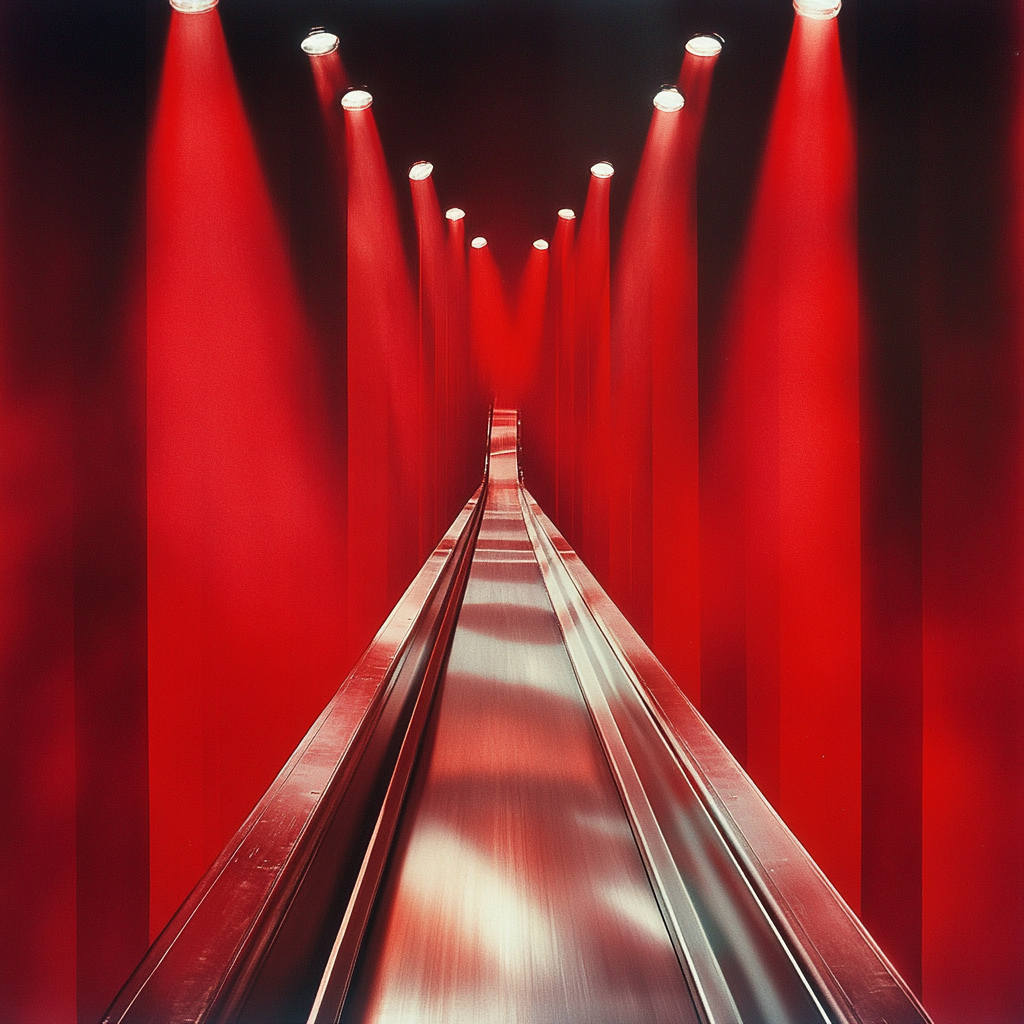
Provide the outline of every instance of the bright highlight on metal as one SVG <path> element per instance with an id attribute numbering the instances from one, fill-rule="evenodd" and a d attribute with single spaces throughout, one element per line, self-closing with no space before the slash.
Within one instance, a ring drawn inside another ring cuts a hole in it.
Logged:
<path id="1" fill-rule="evenodd" d="M 217 6 L 218 0 L 170 0 L 171 7 L 175 10 L 184 13 L 201 13 L 212 9 Z"/>
<path id="2" fill-rule="evenodd" d="M 669 113 L 677 112 L 683 108 L 684 104 L 684 98 L 675 87 L 666 87 L 659 91 L 654 98 L 654 105 L 658 110 Z"/>
<path id="3" fill-rule="evenodd" d="M 337 50 L 340 41 L 338 36 L 319 28 L 314 28 L 300 44 L 302 50 L 307 54 L 313 56 L 327 55 Z"/>
<path id="4" fill-rule="evenodd" d="M 828 20 L 836 17 L 841 7 L 841 0 L 793 0 L 793 5 L 796 13 L 817 20 Z"/>
<path id="5" fill-rule="evenodd" d="M 543 251 L 549 249 L 549 244 L 546 240 L 542 239 L 538 239 L 533 242 L 533 247 L 538 250 Z"/>
<path id="6" fill-rule="evenodd" d="M 610 178 L 614 173 L 614 169 L 611 164 L 605 161 L 602 161 L 595 164 L 591 167 L 591 173 L 598 178 Z"/>
<path id="7" fill-rule="evenodd" d="M 344 109 L 350 111 L 364 110 L 370 107 L 372 103 L 372 97 L 370 93 L 364 90 L 358 89 L 352 89 L 343 96 L 341 104 Z"/>
<path id="8" fill-rule="evenodd" d="M 487 245 L 487 241 L 483 236 L 478 236 L 473 238 L 470 244 L 472 248 L 481 249 Z"/>
<path id="9" fill-rule="evenodd" d="M 408 173 L 411 180 L 418 181 L 427 179 L 431 174 L 433 170 L 433 164 L 427 161 L 419 161 L 413 164 Z"/>
<path id="10" fill-rule="evenodd" d="M 707 34 L 703 34 L 692 37 L 686 44 L 685 50 L 694 56 L 705 57 L 713 57 L 719 55 L 722 49 L 723 42 L 721 38 L 715 35 Z"/>
<path id="11" fill-rule="evenodd" d="M 447 210 L 445 216 L 450 221 L 457 221 L 465 218 L 465 213 L 461 208 L 454 207 Z"/>
<path id="12" fill-rule="evenodd" d="M 564 220 L 573 220 L 576 216 L 574 211 L 567 208 L 563 208 L 558 211 L 558 216 Z"/>

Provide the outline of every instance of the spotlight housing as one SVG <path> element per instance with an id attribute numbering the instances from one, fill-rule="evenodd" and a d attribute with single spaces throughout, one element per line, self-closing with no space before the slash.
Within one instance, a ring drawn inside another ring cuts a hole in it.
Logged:
<path id="1" fill-rule="evenodd" d="M 793 5 L 797 14 L 816 20 L 829 20 L 837 16 L 841 8 L 841 0 L 793 0 Z"/>
<path id="2" fill-rule="evenodd" d="M 574 211 L 567 208 L 563 208 L 558 211 L 558 217 L 564 220 L 574 220 L 576 216 Z"/>
<path id="3" fill-rule="evenodd" d="M 680 111 L 684 105 L 684 98 L 680 92 L 674 87 L 669 86 L 661 89 L 655 96 L 653 101 L 655 108 L 663 112 L 672 113 Z"/>
<path id="4" fill-rule="evenodd" d="M 433 168 L 432 162 L 424 161 L 418 161 L 412 165 L 408 173 L 410 180 L 417 181 L 425 180 L 432 174 Z"/>
<path id="5" fill-rule="evenodd" d="M 351 89 L 342 97 L 341 104 L 344 109 L 348 111 L 355 111 L 367 109 L 372 105 L 372 96 L 368 91 L 361 89 Z"/>
<path id="6" fill-rule="evenodd" d="M 719 55 L 722 49 L 723 41 L 719 36 L 712 34 L 700 34 L 691 38 L 687 43 L 685 48 L 691 55 L 701 57 L 715 57 Z"/>
<path id="7" fill-rule="evenodd" d="M 340 40 L 338 36 L 321 28 L 314 28 L 300 44 L 301 48 L 308 56 L 321 56 L 330 54 L 338 49 Z"/>
<path id="8" fill-rule="evenodd" d="M 547 250 L 549 248 L 549 244 L 546 240 L 542 239 L 538 239 L 533 242 L 533 247 L 538 250 L 541 251 Z"/>
<path id="9" fill-rule="evenodd" d="M 614 168 L 608 161 L 601 161 L 591 166 L 591 172 L 595 177 L 603 179 L 610 178 L 614 173 Z"/>
<path id="10" fill-rule="evenodd" d="M 478 236 L 473 238 L 470 244 L 472 248 L 481 249 L 487 245 L 487 241 L 483 236 Z"/>
<path id="11" fill-rule="evenodd" d="M 170 4 L 173 9 L 182 13 L 201 13 L 211 10 L 217 6 L 218 0 L 170 0 Z"/>
<path id="12" fill-rule="evenodd" d="M 447 210 L 445 215 L 448 220 L 453 222 L 461 220 L 465 218 L 465 211 L 456 207 L 454 207 Z"/>

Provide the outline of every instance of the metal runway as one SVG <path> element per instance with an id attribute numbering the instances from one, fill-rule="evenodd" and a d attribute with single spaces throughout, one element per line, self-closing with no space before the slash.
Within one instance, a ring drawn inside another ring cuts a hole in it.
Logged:
<path id="1" fill-rule="evenodd" d="M 109 1011 L 105 1021 L 372 1022 L 573 1022 L 715 1024 L 919 1023 L 928 1017 L 845 904 L 650 654 L 519 482 L 516 413 L 493 412 L 486 480 L 263 800 L 152 948 Z"/>

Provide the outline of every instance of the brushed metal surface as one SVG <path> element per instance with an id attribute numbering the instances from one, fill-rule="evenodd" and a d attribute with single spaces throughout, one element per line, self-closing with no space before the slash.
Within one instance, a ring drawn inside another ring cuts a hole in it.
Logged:
<path id="1" fill-rule="evenodd" d="M 694 1022 L 698 1019 L 613 780 L 564 647 L 520 511 L 515 465 L 515 427 L 496 414 L 487 505 L 460 619 L 438 703 L 342 1019 L 348 1021 L 486 1021 Z"/>

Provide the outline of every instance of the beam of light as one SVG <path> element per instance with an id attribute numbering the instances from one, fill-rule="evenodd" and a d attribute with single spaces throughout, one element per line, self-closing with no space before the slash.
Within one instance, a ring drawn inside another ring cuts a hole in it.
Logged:
<path id="1" fill-rule="evenodd" d="M 339 202 L 343 202 L 347 191 L 347 172 L 345 156 L 345 143 L 344 122 L 338 107 L 338 100 L 348 86 L 348 76 L 342 64 L 338 50 L 339 38 L 319 27 L 310 32 L 300 45 L 308 57 L 334 168 Z M 340 211 L 344 224 L 344 209 Z"/>
<path id="2" fill-rule="evenodd" d="M 477 236 L 470 244 L 469 270 L 471 341 L 475 373 L 489 401 L 497 406 L 508 389 L 508 356 L 513 343 L 511 321 L 500 273 L 491 251 L 484 238 Z"/>
<path id="3" fill-rule="evenodd" d="M 448 505 L 450 442 L 446 435 L 450 385 L 450 356 L 445 328 L 447 303 L 444 224 L 432 176 L 433 165 L 421 160 L 410 168 L 409 175 L 417 233 L 419 256 L 419 339 L 422 451 L 420 495 L 419 558 L 424 561 L 442 535 L 450 520 L 440 514 Z"/>
<path id="4" fill-rule="evenodd" d="M 607 584 L 609 559 L 608 467 L 610 432 L 610 280 L 609 215 L 610 179 L 614 172 L 610 163 L 602 161 L 592 166 L 587 198 L 580 227 L 577 251 L 575 310 L 575 416 L 576 436 L 574 538 L 580 552 L 599 581 Z"/>
<path id="5" fill-rule="evenodd" d="M 720 421 L 742 409 L 745 606 L 734 613 L 745 621 L 748 770 L 847 901 L 856 908 L 860 895 L 860 516 L 858 283 L 854 209 L 854 145 L 836 22 L 796 18 L 773 116 L 737 294 L 736 317 L 729 356 L 733 369 L 711 431 L 735 436 L 736 424 Z"/>
<path id="6" fill-rule="evenodd" d="M 416 306 L 406 261 L 395 196 L 371 106 L 372 98 L 365 90 L 350 90 L 343 98 L 348 166 L 348 290 L 349 596 L 353 643 L 361 649 L 373 636 L 419 566 L 418 494 L 422 444 L 420 402 L 419 351 Z"/>
<path id="7" fill-rule="evenodd" d="M 478 387 L 473 371 L 470 334 L 468 269 L 466 259 L 465 212 L 458 208 L 450 208 L 446 214 L 448 233 L 446 251 L 446 274 L 448 301 L 446 308 L 446 344 L 451 360 L 451 381 L 448 436 L 453 439 L 452 505 L 447 509 L 447 522 L 451 521 L 478 484 L 483 463 L 486 428 L 486 402 Z"/>
<path id="8" fill-rule="evenodd" d="M 1017 3 L 1011 19 L 1007 8 L 1005 55 L 982 81 L 1008 91 L 997 147 L 989 143 L 994 121 L 977 119 L 971 101 L 958 95 L 959 75 L 947 71 L 930 95 L 950 95 L 941 127 L 932 130 L 923 177 L 926 196 L 923 257 L 921 553 L 923 641 L 922 862 L 922 998 L 936 1020 L 981 1020 L 1007 1024 L 1020 1019 L 1024 1000 L 1024 752 L 1024 62 L 1024 7 Z M 954 170 L 971 174 L 973 196 L 946 184 Z M 971 223 L 954 250 L 939 241 L 944 231 Z M 975 55 L 995 24 L 967 33 Z M 928 55 L 966 52 L 948 45 Z"/>
<path id="9" fill-rule="evenodd" d="M 701 704 L 699 472 L 697 341 L 697 247 L 694 191 L 696 163 L 717 56 L 686 50 L 677 84 L 687 101 L 681 111 L 674 113 L 655 112 L 655 121 L 677 119 L 678 127 L 664 156 L 670 184 L 666 194 L 658 200 L 661 229 L 656 233 L 652 274 L 651 367 L 651 413 L 652 647 L 695 704 Z"/>
<path id="10" fill-rule="evenodd" d="M 331 169 L 331 203 L 321 213 L 326 238 L 343 238 L 347 217 L 347 169 L 344 119 L 339 99 L 348 85 L 348 77 L 338 51 L 338 36 L 315 27 L 300 45 L 307 57 L 317 97 Z M 337 332 L 337 324 L 347 324 L 347 269 L 342 259 L 335 268 L 325 272 L 324 285 L 331 289 L 338 319 L 324 332 L 329 336 Z M 344 415 L 344 407 L 335 406 L 339 417 Z M 344 358 L 342 347 L 335 358 Z M 337 423 L 339 433 L 343 430 L 342 423 Z"/>
<path id="11" fill-rule="evenodd" d="M 572 537 L 574 497 L 575 419 L 574 404 L 575 372 L 574 368 L 575 290 L 575 264 L 574 255 L 575 213 L 569 209 L 560 209 L 558 213 L 551 256 L 552 277 L 551 281 L 554 331 L 556 401 L 555 410 L 556 431 L 555 442 L 555 490 L 554 521 L 567 537 Z"/>
<path id="12" fill-rule="evenodd" d="M 609 501 L 610 535 L 608 591 L 648 643 L 653 641 L 653 563 L 651 391 L 652 385 L 651 338 L 654 296 L 652 286 L 661 233 L 665 228 L 665 204 L 675 196 L 679 186 L 670 175 L 681 133 L 680 118 L 656 106 L 628 209 L 613 280 L 611 342 L 611 367 L 613 446 Z"/>
<path id="13" fill-rule="evenodd" d="M 532 244 L 520 283 L 515 342 L 518 347 L 521 388 L 520 409 L 522 438 L 521 471 L 533 494 L 544 507 L 554 510 L 557 504 L 558 362 L 557 332 L 558 306 L 558 289 L 553 279 L 557 274 L 557 264 L 550 259 L 554 254 L 547 238 L 537 238 Z"/>
<path id="14" fill-rule="evenodd" d="M 531 246 L 520 284 L 513 331 L 510 338 L 511 348 L 507 356 L 507 398 L 513 403 L 510 407 L 521 407 L 531 389 L 536 384 L 544 332 L 549 269 L 548 242 L 539 239 Z"/>
<path id="15" fill-rule="evenodd" d="M 338 100 L 348 86 L 348 77 L 342 64 L 338 50 L 340 41 L 337 35 L 319 28 L 312 30 L 300 44 L 301 48 L 308 56 L 323 116 L 328 123 L 331 132 L 340 136 L 343 145 L 343 136 L 334 107 Z"/>
<path id="16" fill-rule="evenodd" d="M 173 13 L 148 159 L 146 274 L 147 376 L 148 627 L 152 929 L 158 932 L 267 787 L 345 671 L 344 497 L 337 484 L 337 454 L 329 450 L 326 405 L 286 255 L 232 70 L 219 18 L 215 12 L 201 17 Z"/>
<path id="17" fill-rule="evenodd" d="M 659 94 L 627 216 L 614 277 L 612 336 L 612 385 L 613 419 L 610 494 L 611 535 L 609 589 L 693 701 L 699 701 L 699 545 L 696 362 L 696 257 L 693 194 L 696 155 L 714 60 L 700 59 L 698 103 L 684 103 L 678 90 L 669 86 Z"/>
<path id="18" fill-rule="evenodd" d="M 687 152 L 686 159 L 695 160 L 706 114 L 708 98 L 715 68 L 723 46 L 721 37 L 714 35 L 701 35 L 692 38 L 687 44 L 676 86 L 685 98 L 687 123 L 685 148 Z"/>

